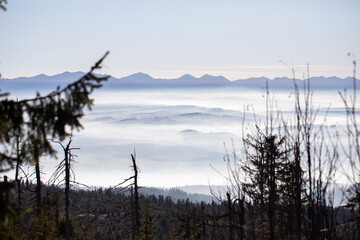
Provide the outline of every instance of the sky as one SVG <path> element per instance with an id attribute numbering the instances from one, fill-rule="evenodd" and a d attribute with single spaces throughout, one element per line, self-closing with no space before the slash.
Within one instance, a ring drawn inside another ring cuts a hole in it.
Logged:
<path id="1" fill-rule="evenodd" d="M 252 1 L 228 0 L 108 0 L 104 1 L 84 0 L 31 0 L 8 0 L 6 12 L 0 10 L 0 72 L 4 78 L 12 78 L 22 76 L 33 76 L 42 73 L 52 75 L 66 71 L 85 71 L 109 49 L 110 53 L 101 72 L 120 78 L 140 71 L 158 78 L 177 78 L 185 74 L 191 74 L 198 77 L 205 74 L 222 75 L 232 80 L 263 76 L 271 78 L 291 75 L 290 67 L 294 67 L 300 79 L 306 71 L 306 65 L 310 63 L 310 73 L 314 76 L 335 76 L 344 77 L 352 75 L 352 60 L 360 55 L 360 0 L 325 0 L 314 1 L 256 0 Z M 348 57 L 348 51 L 354 56 Z"/>

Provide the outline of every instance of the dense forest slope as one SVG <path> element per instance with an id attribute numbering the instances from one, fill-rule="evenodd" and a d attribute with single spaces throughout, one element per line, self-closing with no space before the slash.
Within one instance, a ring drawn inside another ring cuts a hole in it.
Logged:
<path id="1" fill-rule="evenodd" d="M 234 235 L 248 238 L 252 235 L 256 236 L 267 231 L 260 226 L 253 225 L 254 216 L 252 216 L 255 207 L 250 204 L 241 205 L 241 202 L 231 204 L 225 199 L 208 203 L 202 202 L 193 202 L 188 199 L 175 200 L 169 197 L 150 195 L 140 195 L 140 209 L 141 226 L 137 235 L 139 236 L 145 231 L 151 232 L 152 237 L 137 239 L 229 239 L 230 231 L 234 231 Z M 106 189 L 100 188 L 95 190 L 80 190 L 71 191 L 71 229 L 72 239 L 133 239 L 134 231 L 134 208 L 133 196 L 130 190 L 120 193 L 115 189 Z M 31 189 L 35 189 L 35 185 L 22 183 L 22 203 L 28 210 L 23 216 L 17 229 L 22 231 L 23 239 L 64 239 L 64 230 L 63 189 L 52 186 L 44 186 L 45 191 L 41 213 L 35 214 L 32 208 L 33 196 Z M 333 217 L 336 223 L 337 239 L 349 239 L 352 229 L 349 224 L 351 212 L 343 208 L 329 208 L 324 210 Z M 294 234 L 286 227 L 292 224 L 281 218 L 279 223 L 283 228 L 276 230 L 284 234 L 282 238 L 279 234 L 279 239 L 288 239 Z M 11 202 L 16 202 L 16 195 L 13 191 L 9 198 Z M 242 232 L 237 228 L 243 223 Z"/>

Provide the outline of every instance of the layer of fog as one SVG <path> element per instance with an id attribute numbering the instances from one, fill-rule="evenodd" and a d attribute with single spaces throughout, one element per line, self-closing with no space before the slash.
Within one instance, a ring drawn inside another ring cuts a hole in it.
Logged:
<path id="1" fill-rule="evenodd" d="M 91 111 L 87 111 L 82 121 L 84 128 L 80 132 L 74 131 L 72 146 L 81 148 L 73 153 L 77 155 L 74 171 L 76 175 L 76 181 L 90 185 L 113 186 L 131 175 L 131 161 L 130 154 L 136 151 L 138 165 L 141 170 L 140 177 L 140 184 L 144 186 L 171 187 L 178 186 L 208 184 L 222 185 L 227 182 L 217 171 L 226 174 L 226 164 L 223 159 L 225 154 L 224 143 L 230 152 L 234 142 L 235 150 L 241 157 L 241 148 L 242 130 L 255 124 L 255 118 L 258 123 L 265 121 L 266 110 L 265 97 L 265 91 L 243 88 L 198 88 L 196 89 L 151 89 L 147 90 L 99 91 L 94 93 L 95 105 Z M 336 91 L 316 91 L 313 96 L 313 106 L 318 110 L 316 124 L 321 124 L 327 114 L 327 126 L 345 124 L 345 116 L 344 107 L 339 95 Z M 270 92 L 270 97 L 274 99 L 273 104 L 274 111 L 280 110 L 284 114 L 284 118 L 294 119 L 293 111 L 294 107 L 294 94 L 288 91 L 277 91 L 276 93 Z M 57 160 L 45 156 L 42 160 L 45 181 L 55 169 L 55 165 L 63 158 L 61 150 Z"/>

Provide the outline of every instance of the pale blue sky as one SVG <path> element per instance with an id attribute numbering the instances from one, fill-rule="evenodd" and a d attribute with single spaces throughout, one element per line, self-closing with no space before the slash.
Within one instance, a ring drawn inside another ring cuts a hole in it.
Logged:
<path id="1" fill-rule="evenodd" d="M 104 1 L 84 0 L 9 0 L 6 12 L 0 11 L 0 71 L 5 78 L 36 75 L 42 73 L 51 75 L 67 71 L 87 71 L 91 65 L 107 51 L 111 53 L 105 63 L 105 68 L 100 72 L 119 77 L 142 71 L 156 77 L 179 77 L 186 73 L 198 76 L 205 74 L 222 75 L 230 79 L 264 76 L 272 78 L 278 76 L 290 76 L 290 71 L 278 61 L 281 59 L 290 65 L 295 65 L 299 79 L 305 70 L 304 66 L 309 62 L 312 75 L 337 76 L 344 77 L 352 74 L 351 58 L 347 57 L 347 51 L 360 58 L 360 0 L 331 1 L 280 1 L 256 0 L 252 1 L 208 0 L 108 0 Z"/>

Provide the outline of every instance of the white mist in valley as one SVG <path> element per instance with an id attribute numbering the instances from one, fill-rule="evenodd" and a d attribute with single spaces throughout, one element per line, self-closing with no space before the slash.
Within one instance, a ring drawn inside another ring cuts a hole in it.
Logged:
<path id="1" fill-rule="evenodd" d="M 223 160 L 225 153 L 224 143 L 229 152 L 233 152 L 233 142 L 235 147 L 235 151 L 241 156 L 241 149 L 242 129 L 246 130 L 248 126 L 254 126 L 256 118 L 257 123 L 265 121 L 266 109 L 265 90 L 237 87 L 233 88 L 157 89 L 101 91 L 94 93 L 95 103 L 92 111 L 88 111 L 83 119 L 84 129 L 79 132 L 75 132 L 73 146 L 82 148 L 76 153 L 78 156 L 75 168 L 77 181 L 92 185 L 97 185 L 109 186 L 114 185 L 131 175 L 130 162 L 130 154 L 136 151 L 138 164 L 141 170 L 140 179 L 140 184 L 144 186 L 168 187 L 203 184 L 226 184 L 225 179 L 219 172 L 226 174 L 226 164 Z M 336 90 L 327 90 L 314 92 L 312 104 L 317 113 L 315 124 L 321 124 L 326 116 L 326 122 L 331 132 L 336 130 L 330 126 L 345 124 L 345 116 L 344 107 L 340 97 Z M 282 91 L 270 92 L 270 96 L 273 100 L 273 108 L 275 112 L 279 110 L 284 114 L 284 118 L 294 119 L 294 95 L 289 91 Z"/>
<path id="2" fill-rule="evenodd" d="M 141 171 L 140 176 L 140 185 L 145 186 L 168 187 L 203 184 L 225 185 L 226 181 L 221 174 L 227 175 L 226 164 L 223 159 L 227 150 L 230 154 L 234 151 L 241 158 L 242 136 L 257 123 L 262 126 L 266 118 L 266 89 L 241 87 L 219 87 L 199 88 L 153 88 L 141 89 L 137 88 L 129 89 L 99 89 L 93 93 L 94 105 L 91 111 L 86 110 L 85 114 L 81 121 L 84 128 L 79 131 L 74 131 L 72 146 L 81 150 L 75 150 L 77 164 L 73 166 L 77 182 L 95 186 L 113 186 L 132 175 L 130 154 L 136 152 L 138 165 Z M 321 90 L 317 89 L 313 93 L 312 105 L 316 115 L 315 128 L 323 123 L 326 117 L 325 125 L 330 134 L 339 133 L 342 143 L 345 147 L 347 143 L 344 134 L 346 119 L 344 105 L 337 90 L 333 89 Z M 269 96 L 271 100 L 273 112 L 279 111 L 288 122 L 295 122 L 294 107 L 295 102 L 292 90 L 270 90 Z M 55 144 L 54 146 L 58 151 L 56 160 L 44 155 L 41 161 L 44 180 L 48 180 L 56 166 L 63 157 L 61 148 Z M 33 97 L 29 91 L 20 90 L 11 92 L 11 97 L 20 99 Z M 348 166 L 339 163 L 339 172 L 346 171 Z M 345 182 L 340 172 L 337 176 L 337 181 Z M 299 100 L 304 101 L 302 95 Z"/>

